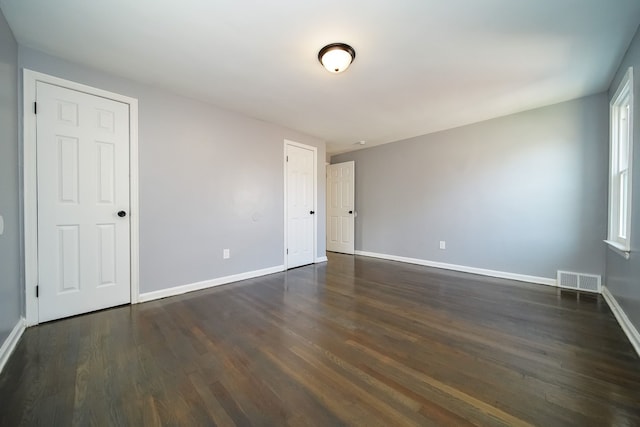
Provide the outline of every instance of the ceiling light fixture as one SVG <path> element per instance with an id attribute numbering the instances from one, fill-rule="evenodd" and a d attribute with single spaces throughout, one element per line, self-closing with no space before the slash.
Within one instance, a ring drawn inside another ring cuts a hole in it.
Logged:
<path id="1" fill-rule="evenodd" d="M 342 43 L 332 43 L 322 48 L 318 54 L 318 59 L 323 66 L 331 73 L 340 73 L 346 70 L 354 60 L 356 55 L 354 49 L 349 45 Z"/>

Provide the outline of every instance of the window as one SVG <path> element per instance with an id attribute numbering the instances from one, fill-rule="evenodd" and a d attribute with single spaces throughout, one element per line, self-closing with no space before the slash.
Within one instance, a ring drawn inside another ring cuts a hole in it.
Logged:
<path id="1" fill-rule="evenodd" d="M 615 251 L 621 253 L 625 258 L 629 258 L 630 244 L 631 208 L 632 182 L 633 114 L 633 69 L 629 68 L 625 74 L 610 104 L 610 116 L 611 124 L 610 147 L 609 204 L 609 216 L 608 237 L 606 241 Z"/>

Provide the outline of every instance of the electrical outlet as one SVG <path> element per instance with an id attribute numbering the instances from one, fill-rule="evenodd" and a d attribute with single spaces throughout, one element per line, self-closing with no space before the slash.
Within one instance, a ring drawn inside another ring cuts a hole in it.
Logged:
<path id="1" fill-rule="evenodd" d="M 230 249 L 223 249 L 223 259 L 229 259 L 230 257 Z"/>
<path id="2" fill-rule="evenodd" d="M 441 250 L 445 250 L 446 248 L 446 241 L 440 241 L 439 243 L 439 247 Z"/>

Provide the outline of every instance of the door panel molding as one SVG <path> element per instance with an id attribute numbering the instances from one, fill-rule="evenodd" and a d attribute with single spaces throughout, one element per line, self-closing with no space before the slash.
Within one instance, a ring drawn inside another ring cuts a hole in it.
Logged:
<path id="1" fill-rule="evenodd" d="M 25 277 L 25 317 L 27 326 L 39 324 L 38 307 L 38 299 L 36 295 L 38 281 L 37 190 L 36 148 L 36 115 L 34 109 L 36 98 L 36 83 L 41 82 L 128 104 L 129 108 L 129 185 L 130 195 L 130 268 L 131 304 L 139 302 L 139 233 L 138 176 L 138 103 L 137 99 L 30 70 L 23 69 L 23 185 L 22 192 L 23 202 Z"/>
<path id="2" fill-rule="evenodd" d="M 313 151 L 313 194 L 312 196 L 314 211 L 317 211 L 318 203 L 317 197 L 318 179 L 317 164 L 318 160 L 317 147 L 304 144 L 285 139 L 283 146 L 283 155 L 284 195 L 284 233 L 283 262 L 285 270 L 289 268 L 287 249 L 289 241 L 288 240 L 288 171 L 287 160 L 287 147 L 292 146 Z M 318 214 L 313 214 L 313 245 L 312 263 L 319 262 L 316 260 L 317 254 L 317 244 L 318 240 L 317 235 L 317 222 Z"/>
<path id="3" fill-rule="evenodd" d="M 327 225 L 327 250 L 330 251 L 350 254 L 354 254 L 355 248 L 355 218 L 357 214 L 355 208 L 355 162 L 353 161 L 327 165 L 327 201 L 326 205 L 327 211 L 326 215 Z"/>

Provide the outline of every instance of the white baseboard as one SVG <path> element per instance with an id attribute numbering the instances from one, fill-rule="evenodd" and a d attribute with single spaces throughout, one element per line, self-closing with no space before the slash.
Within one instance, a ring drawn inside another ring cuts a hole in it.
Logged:
<path id="1" fill-rule="evenodd" d="M 21 317 L 13 329 L 0 348 L 0 373 L 3 369 L 10 356 L 14 350 L 20 338 L 25 330 L 26 324 L 25 319 Z"/>
<path id="2" fill-rule="evenodd" d="M 507 279 L 557 287 L 557 279 L 553 278 L 539 277 L 499 271 L 478 268 L 426 260 L 390 255 L 356 250 L 354 254 L 358 255 L 384 259 L 432 267 L 463 272 L 499 278 Z"/>
<path id="3" fill-rule="evenodd" d="M 315 259 L 315 263 L 318 263 L 327 262 L 328 260 L 327 256 L 321 256 L 323 257 L 318 257 Z"/>
<path id="4" fill-rule="evenodd" d="M 177 295 L 221 285 L 271 274 L 284 271 L 284 265 L 267 268 L 223 277 L 210 280 L 193 283 L 169 288 L 140 294 L 139 297 L 139 302 L 145 302 Z"/>
<path id="5" fill-rule="evenodd" d="M 640 334 L 628 317 L 613 295 L 606 286 L 602 286 L 602 295 L 609 306 L 615 317 L 639 356 L 640 356 Z"/>

